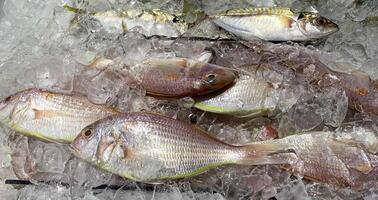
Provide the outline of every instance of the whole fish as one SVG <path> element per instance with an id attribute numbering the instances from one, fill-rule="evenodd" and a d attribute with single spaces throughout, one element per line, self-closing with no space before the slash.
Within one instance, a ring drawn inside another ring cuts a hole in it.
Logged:
<path id="1" fill-rule="evenodd" d="M 290 153 L 290 149 L 282 148 L 273 149 L 268 145 L 257 145 L 253 144 L 242 146 L 230 145 L 213 138 L 204 131 L 192 125 L 176 120 L 155 114 L 143 113 L 125 113 L 127 114 L 114 115 L 98 121 L 83 129 L 80 135 L 75 139 L 71 145 L 72 150 L 75 155 L 105 170 L 130 179 L 143 182 L 152 183 L 167 179 L 183 178 L 193 176 L 215 167 L 223 165 L 232 164 L 253 165 L 290 163 L 296 160 L 296 156 Z"/>
<path id="2" fill-rule="evenodd" d="M 31 136 L 40 139 L 60 143 L 70 143 L 84 127 L 102 118 L 119 112 L 101 105 L 96 105 L 88 101 L 86 98 L 50 92 L 39 89 L 28 89 L 9 96 L 0 102 L 0 121 L 14 130 L 27 136 Z"/>
<path id="3" fill-rule="evenodd" d="M 377 176 L 378 172 L 378 147 L 377 126 L 370 122 L 364 122 L 364 125 L 349 124 L 342 127 L 335 131 L 313 132 L 297 135 L 289 136 L 282 139 L 266 141 L 261 143 L 275 145 L 278 149 L 281 144 L 286 147 L 289 143 L 298 157 L 298 162 L 293 165 L 286 165 L 283 167 L 291 170 L 295 173 L 303 175 L 307 179 L 326 183 L 340 187 L 351 187 L 354 189 L 361 189 L 365 183 L 368 187 L 369 182 L 375 182 L 378 180 Z"/>
<path id="4" fill-rule="evenodd" d="M 232 115 L 238 117 L 251 117 L 259 115 L 272 113 L 276 109 L 281 97 L 280 96 L 283 90 L 279 88 L 275 88 L 274 85 L 265 79 L 262 74 L 262 68 L 258 65 L 251 65 L 243 69 L 248 68 L 248 74 L 239 73 L 239 77 L 232 86 L 228 87 L 226 90 L 214 95 L 207 96 L 196 100 L 194 107 L 204 111 L 215 113 Z"/>
<path id="5" fill-rule="evenodd" d="M 88 13 L 81 9 L 71 7 L 66 4 L 63 7 L 67 10 L 73 12 L 77 14 L 76 18 L 72 21 L 78 20 L 81 15 L 87 14 L 93 18 L 93 19 L 98 20 L 103 27 L 107 32 L 114 33 L 123 33 L 135 28 L 139 28 L 138 32 L 146 36 L 159 35 L 170 37 L 177 37 L 184 33 L 188 29 L 188 25 L 181 21 L 179 17 L 168 13 L 158 9 L 150 10 L 139 10 L 135 9 L 123 10 L 111 10 L 100 12 Z"/>
<path id="6" fill-rule="evenodd" d="M 303 41 L 317 39 L 331 34 L 339 30 L 338 26 L 330 20 L 321 16 L 317 13 L 313 12 L 293 12 L 290 8 L 268 7 L 254 7 L 250 8 L 233 9 L 210 16 L 215 24 L 245 40 L 252 40 L 258 38 L 270 41 Z"/>
<path id="7" fill-rule="evenodd" d="M 89 65 L 90 69 L 102 71 L 107 69 L 106 73 L 112 73 L 121 74 L 125 81 L 129 86 L 140 87 L 146 91 L 150 95 L 170 97 L 191 97 L 211 93 L 221 89 L 234 82 L 237 74 L 234 70 L 205 62 L 197 59 L 208 59 L 206 58 L 190 59 L 177 57 L 175 58 L 153 58 L 145 60 L 141 63 L 126 70 L 120 70 L 112 68 L 115 64 L 116 61 L 102 58 L 97 58 Z"/>
<path id="8" fill-rule="evenodd" d="M 146 92 L 153 95 L 162 96 L 175 97 L 196 96 L 210 93 L 220 89 L 232 83 L 236 77 L 236 73 L 232 70 L 227 68 L 212 64 L 184 58 L 155 58 L 144 61 L 142 70 L 138 72 L 141 78 L 139 83 Z"/>

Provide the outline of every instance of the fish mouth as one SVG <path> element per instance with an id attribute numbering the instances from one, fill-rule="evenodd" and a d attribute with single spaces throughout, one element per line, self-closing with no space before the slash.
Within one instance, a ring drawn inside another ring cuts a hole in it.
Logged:
<path id="1" fill-rule="evenodd" d="M 333 28 L 335 29 L 334 32 L 336 32 L 340 30 L 339 26 L 335 23 L 333 23 Z"/>
<path id="2" fill-rule="evenodd" d="M 81 151 L 72 144 L 70 144 L 67 149 L 76 157 L 87 162 L 92 163 L 93 161 L 93 160 L 88 158 L 81 153 L 79 152 Z"/>
<path id="3" fill-rule="evenodd" d="M 339 26 L 335 23 L 330 21 L 329 24 L 325 25 L 324 27 L 324 31 L 322 33 L 325 35 L 329 35 L 339 31 L 340 30 Z"/>
<path id="4" fill-rule="evenodd" d="M 216 91 L 220 90 L 229 85 L 230 85 L 235 82 L 235 80 L 237 77 L 237 73 L 231 71 L 226 73 L 221 74 L 221 77 L 219 77 L 219 81 L 216 83 L 209 83 L 209 82 L 205 80 L 201 80 L 201 85 L 202 83 L 204 87 L 205 85 L 205 88 L 199 95 L 207 94 Z"/>
<path id="5" fill-rule="evenodd" d="M 340 29 L 338 25 L 334 23 L 334 25 L 331 29 L 330 27 L 331 30 L 327 33 L 330 34 L 335 33 L 339 31 Z"/>
<path id="6" fill-rule="evenodd" d="M 84 159 L 84 158 L 80 152 L 80 151 L 74 144 L 74 142 L 73 142 L 66 147 L 68 147 L 67 149 L 76 157 L 81 158 L 79 159 Z"/>
<path id="7" fill-rule="evenodd" d="M 230 84 L 234 82 L 237 77 L 238 79 L 238 75 L 239 76 L 237 71 L 236 70 L 228 69 L 226 69 L 230 71 L 228 71 L 223 75 L 224 79 L 222 80 L 224 80 L 224 84 L 222 85 L 223 87 Z"/>

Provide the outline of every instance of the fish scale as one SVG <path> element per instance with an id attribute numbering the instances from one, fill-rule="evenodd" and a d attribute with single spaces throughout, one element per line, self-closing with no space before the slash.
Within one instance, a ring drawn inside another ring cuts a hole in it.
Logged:
<path id="1" fill-rule="evenodd" d="M 235 85 L 229 88 L 225 91 L 211 98 L 196 101 L 193 107 L 206 111 L 217 113 L 229 114 L 237 116 L 242 116 L 263 111 L 265 112 L 274 110 L 279 100 L 275 97 L 278 95 L 278 90 L 273 89 L 266 81 L 256 76 L 252 75 L 250 76 L 243 76 L 240 80 L 236 81 Z"/>
<path id="2" fill-rule="evenodd" d="M 197 155 L 199 155 L 195 153 L 199 153 L 202 152 L 202 149 L 206 149 L 207 146 L 202 144 L 195 144 L 190 141 L 192 139 L 189 137 L 181 137 L 181 138 L 173 132 L 173 129 L 163 130 L 168 128 L 166 128 L 160 129 L 161 125 L 156 128 L 156 133 L 162 133 L 166 132 L 171 134 L 163 135 L 162 135 L 158 138 L 156 139 L 161 139 L 160 137 L 165 138 L 165 137 L 169 138 L 168 144 L 178 144 L 176 145 L 172 145 L 173 149 L 173 151 L 176 151 L 180 153 L 178 154 L 170 154 L 170 156 L 174 161 L 177 158 L 181 157 L 183 162 L 192 160 L 192 156 Z M 165 143 L 164 140 L 159 140 L 159 142 L 155 144 L 157 145 L 155 148 L 159 147 L 161 143 Z M 150 125 L 152 126 L 151 131 L 155 132 L 154 130 L 156 126 Z M 185 151 L 189 149 L 195 152 L 191 152 Z M 174 127 L 172 128 L 177 128 L 179 129 L 181 127 Z M 184 128 L 183 132 L 188 130 L 186 130 Z M 161 154 L 156 155 L 159 157 L 160 155 Z M 164 126 L 168 124 L 163 124 Z M 188 135 L 183 135 L 186 136 Z"/>

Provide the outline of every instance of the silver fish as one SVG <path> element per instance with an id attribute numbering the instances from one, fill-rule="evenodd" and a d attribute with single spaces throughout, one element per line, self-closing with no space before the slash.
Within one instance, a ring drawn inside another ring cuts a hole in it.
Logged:
<path id="1" fill-rule="evenodd" d="M 110 108 L 100 105 L 96 105 L 90 102 L 85 97 L 80 97 L 55 93 L 38 89 L 29 89 L 10 96 L 0 102 L 0 121 L 14 130 L 27 136 L 35 137 L 39 139 L 60 143 L 70 143 L 84 127 L 96 121 L 97 120 L 118 112 Z"/>
<path id="2" fill-rule="evenodd" d="M 258 38 L 270 41 L 304 41 L 323 37 L 338 31 L 339 29 L 337 25 L 330 20 L 321 16 L 317 13 L 313 12 L 294 12 L 288 8 L 268 7 L 257 7 L 253 8 L 232 9 L 212 16 L 211 17 L 214 23 L 231 33 L 245 40 L 252 40 Z"/>
<path id="3" fill-rule="evenodd" d="M 105 170 L 130 179 L 143 182 L 152 183 L 167 179 L 174 179 L 194 176 L 212 168 L 223 165 L 232 164 L 253 165 L 291 163 L 297 158 L 289 150 L 281 146 L 276 149 L 270 148 L 270 145 L 259 145 L 251 144 L 243 146 L 230 145 L 213 138 L 204 131 L 192 125 L 156 114 L 142 113 L 128 113 L 126 114 L 114 115 L 98 121 L 84 129 L 71 145 L 74 154 L 79 157 Z"/>
<path id="4" fill-rule="evenodd" d="M 272 78 L 282 78 L 282 75 L 270 69 L 264 64 L 260 64 L 258 65 L 251 65 L 239 67 L 239 79 L 236 80 L 234 85 L 221 92 L 214 95 L 210 95 L 203 98 L 197 98 L 194 107 L 204 111 L 221 114 L 232 115 L 238 117 L 251 117 L 273 113 L 283 101 L 284 96 L 287 91 L 269 79 Z"/>
<path id="5" fill-rule="evenodd" d="M 159 35 L 170 37 L 177 37 L 184 33 L 188 29 L 188 25 L 180 20 L 177 16 L 168 13 L 158 9 L 150 10 L 140 10 L 136 9 L 122 10 L 110 10 L 101 12 L 87 13 L 86 11 L 76 8 L 71 7 L 66 4 L 63 6 L 67 10 L 73 12 L 77 14 L 76 18 L 73 21 L 75 22 L 76 19 L 82 15 L 89 14 L 91 17 L 100 22 L 100 23 L 107 32 L 112 33 L 120 33 L 127 32 L 132 29 L 138 28 L 138 32 L 146 36 Z"/>

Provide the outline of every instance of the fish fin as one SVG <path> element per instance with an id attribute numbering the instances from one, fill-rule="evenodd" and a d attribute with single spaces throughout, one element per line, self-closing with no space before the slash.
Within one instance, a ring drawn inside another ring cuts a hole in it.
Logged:
<path id="1" fill-rule="evenodd" d="M 129 160 L 131 160 L 135 158 L 135 154 L 133 150 L 129 147 L 127 147 L 127 146 L 123 144 L 122 146 L 121 144 L 121 147 L 123 151 L 123 158 Z"/>
<path id="2" fill-rule="evenodd" d="M 199 62 L 210 63 L 210 62 L 213 58 L 213 53 L 210 51 L 206 51 L 206 50 L 200 54 L 193 57 L 191 59 Z"/>
<path id="3" fill-rule="evenodd" d="M 39 110 L 34 108 L 32 109 L 34 112 L 34 119 L 37 120 L 44 118 L 52 118 L 60 115 L 61 114 L 57 112 L 52 110 Z"/>
<path id="4" fill-rule="evenodd" d="M 121 79 L 130 87 L 134 88 L 138 88 L 139 87 L 139 83 L 135 76 L 131 73 L 129 69 L 125 69 L 119 70 L 121 69 L 116 69 L 112 66 L 120 65 L 118 61 L 114 59 L 108 59 L 104 57 L 96 57 L 90 61 L 87 65 L 84 64 L 87 68 L 92 70 L 93 69 L 98 71 L 98 72 L 94 77 L 101 74 L 102 73 L 106 73 L 110 76 L 113 76 L 115 80 L 116 79 Z M 124 63 L 123 66 L 125 66 Z"/>
<path id="5" fill-rule="evenodd" d="M 163 181 L 154 180 L 152 181 L 143 181 L 143 183 L 154 185 L 161 185 L 166 183 Z"/>
<path id="6" fill-rule="evenodd" d="M 92 69 L 103 70 L 108 68 L 112 65 L 115 65 L 114 61 L 110 59 L 106 59 L 105 57 L 95 57 L 88 63 L 90 64 L 82 64 Z"/>
<path id="7" fill-rule="evenodd" d="M 260 109 L 262 110 L 258 110 L 258 111 L 245 114 L 240 115 L 236 115 L 235 117 L 240 118 L 255 118 L 260 117 L 266 115 L 268 115 L 270 111 L 269 109 Z"/>
<path id="8" fill-rule="evenodd" d="M 355 70 L 350 73 L 350 74 L 354 76 L 359 78 L 360 79 L 365 80 L 367 82 L 371 82 L 371 79 L 369 75 L 362 71 L 358 70 Z"/>
<path id="9" fill-rule="evenodd" d="M 285 146 L 280 144 L 262 143 L 252 143 L 254 144 L 249 144 L 241 147 L 244 153 L 244 156 L 241 160 L 237 161 L 237 164 L 246 165 L 253 165 L 276 164 L 287 164 L 291 165 L 295 164 L 298 160 L 298 158 L 295 153 L 293 149 L 290 148 L 290 146 Z"/>
<path id="10" fill-rule="evenodd" d="M 180 68 L 183 67 L 184 68 L 188 66 L 188 61 L 190 61 L 189 59 L 185 58 L 176 57 L 174 58 L 170 58 L 166 59 L 162 58 L 150 58 L 143 61 L 143 65 L 146 67 L 155 68 L 161 67 L 161 68 L 180 67 Z"/>

